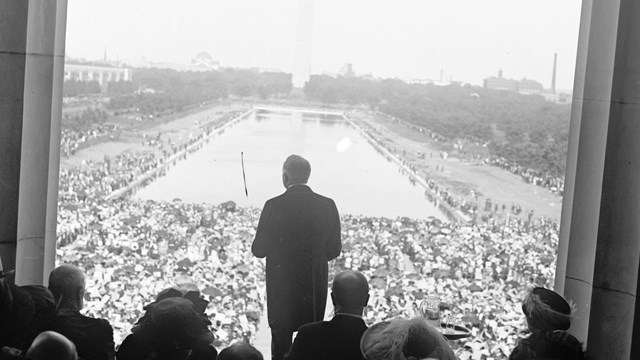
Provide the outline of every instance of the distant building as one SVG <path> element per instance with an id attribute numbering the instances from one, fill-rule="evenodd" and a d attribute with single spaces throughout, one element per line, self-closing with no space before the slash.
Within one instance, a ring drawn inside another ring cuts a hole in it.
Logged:
<path id="1" fill-rule="evenodd" d="M 109 82 L 130 81 L 132 80 L 132 70 L 126 67 L 114 66 L 108 63 L 65 63 L 64 80 L 91 81 L 97 81 L 101 87 L 105 87 Z"/>
<path id="2" fill-rule="evenodd" d="M 484 88 L 490 89 L 501 90 L 513 91 L 518 92 L 518 81 L 516 80 L 503 78 L 502 74 L 502 70 L 499 70 L 498 77 L 489 77 L 484 80 Z"/>
<path id="3" fill-rule="evenodd" d="M 339 74 L 344 77 L 355 77 L 355 73 L 353 69 L 353 67 L 351 63 L 346 63 L 340 70 Z"/>
<path id="4" fill-rule="evenodd" d="M 546 92 L 539 95 L 543 96 L 547 101 L 552 102 L 558 104 L 571 104 L 572 102 L 572 96 L 570 93 L 560 92 L 554 93 Z"/>
<path id="5" fill-rule="evenodd" d="M 191 62 L 189 66 L 188 65 L 188 70 L 193 71 L 207 71 L 218 70 L 220 66 L 219 62 L 214 60 L 210 54 L 206 52 L 200 52 Z"/>
<path id="6" fill-rule="evenodd" d="M 544 92 L 544 89 L 542 84 L 538 82 L 533 80 L 524 79 L 519 82 L 518 83 L 518 92 L 522 93 L 523 94 L 539 94 Z"/>
<path id="7" fill-rule="evenodd" d="M 517 92 L 528 95 L 533 94 L 542 94 L 544 91 L 543 85 L 535 80 L 523 79 L 519 81 L 517 80 L 504 78 L 502 75 L 502 70 L 499 70 L 497 78 L 493 76 L 484 79 L 484 88 Z"/>

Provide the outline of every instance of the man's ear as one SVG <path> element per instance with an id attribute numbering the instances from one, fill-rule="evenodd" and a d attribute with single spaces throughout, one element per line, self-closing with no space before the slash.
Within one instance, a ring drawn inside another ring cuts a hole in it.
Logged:
<path id="1" fill-rule="evenodd" d="M 80 286 L 78 288 L 77 286 L 76 299 L 76 303 L 80 310 L 81 308 L 82 310 L 84 303 L 84 297 L 85 291 L 84 287 Z"/>
<path id="2" fill-rule="evenodd" d="M 367 294 L 367 295 L 364 302 L 363 307 L 366 307 L 368 303 L 370 298 L 370 294 Z"/>
<path id="3" fill-rule="evenodd" d="M 334 296 L 334 294 L 332 291 L 331 295 L 332 303 L 335 309 L 336 305 L 337 307 L 336 303 L 336 300 Z"/>

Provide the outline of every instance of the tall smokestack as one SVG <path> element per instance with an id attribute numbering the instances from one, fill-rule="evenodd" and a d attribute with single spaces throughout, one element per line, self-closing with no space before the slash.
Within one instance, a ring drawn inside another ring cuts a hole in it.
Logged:
<path id="1" fill-rule="evenodd" d="M 554 59 L 552 76 L 551 89 L 552 93 L 555 94 L 556 92 L 556 78 L 557 60 L 557 53 L 554 53 Z"/>

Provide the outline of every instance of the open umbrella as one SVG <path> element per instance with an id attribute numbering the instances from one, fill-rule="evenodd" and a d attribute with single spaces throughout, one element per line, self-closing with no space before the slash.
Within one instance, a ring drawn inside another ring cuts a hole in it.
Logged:
<path id="1" fill-rule="evenodd" d="M 372 288 L 379 289 L 385 289 L 386 287 L 386 282 L 384 279 L 377 277 L 373 277 L 369 282 L 369 283 Z"/>
<path id="2" fill-rule="evenodd" d="M 414 280 L 418 280 L 422 279 L 421 275 L 418 275 L 420 274 L 414 272 L 414 273 L 407 274 L 406 277 L 408 279 Z"/>
<path id="3" fill-rule="evenodd" d="M 234 269 L 238 272 L 240 272 L 244 274 L 248 274 L 250 272 L 250 268 L 249 266 L 245 264 L 242 264 L 238 266 Z"/>
<path id="4" fill-rule="evenodd" d="M 477 314 L 471 312 L 467 312 L 463 315 L 462 320 L 463 322 L 467 324 L 470 324 L 477 327 L 478 326 L 480 325 L 480 320 Z"/>
<path id="5" fill-rule="evenodd" d="M 211 297 L 223 296 L 223 294 L 222 290 L 219 289 L 211 286 L 206 286 L 202 291 L 202 293 L 207 295 Z"/>
<path id="6" fill-rule="evenodd" d="M 516 287 L 520 287 L 520 283 L 518 281 L 512 280 L 510 280 L 505 283 L 507 286 Z"/>
<path id="7" fill-rule="evenodd" d="M 176 263 L 180 269 L 181 268 L 188 269 L 195 265 L 195 262 L 193 262 L 188 258 L 184 258 Z"/>
<path id="8" fill-rule="evenodd" d="M 373 276 L 380 277 L 386 277 L 390 275 L 392 273 L 385 267 L 380 267 L 375 271 Z"/>
<path id="9" fill-rule="evenodd" d="M 257 311 L 248 311 L 244 313 L 246 314 L 245 315 L 249 321 L 253 321 L 258 322 L 260 319 L 260 313 Z"/>
<path id="10" fill-rule="evenodd" d="M 450 271 L 446 269 L 440 269 L 435 272 L 434 271 L 433 277 L 437 279 L 442 278 L 446 278 L 450 276 Z"/>

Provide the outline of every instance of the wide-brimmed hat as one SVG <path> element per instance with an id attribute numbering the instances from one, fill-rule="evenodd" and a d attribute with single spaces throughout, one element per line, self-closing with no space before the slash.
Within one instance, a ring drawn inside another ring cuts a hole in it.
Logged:
<path id="1" fill-rule="evenodd" d="M 194 305 L 190 300 L 180 297 L 170 297 L 151 304 L 146 307 L 146 313 L 132 330 L 134 334 L 147 338 L 160 347 L 166 346 L 170 344 L 179 349 L 187 349 L 205 346 L 213 341 L 213 334 L 207 329 L 210 322 L 194 309 Z"/>
<path id="2" fill-rule="evenodd" d="M 422 318 L 405 319 L 399 318 L 388 321 L 384 321 L 373 325 L 365 331 L 361 339 L 360 348 L 363 355 L 367 360 L 400 359 L 405 359 L 412 357 L 421 359 L 426 358 L 433 358 L 443 360 L 455 360 L 456 358 L 452 350 L 441 333 L 430 325 Z"/>
<path id="3" fill-rule="evenodd" d="M 35 308 L 33 300 L 27 291 L 17 286 L 8 283 L 0 278 L 0 348 L 3 345 L 18 346 L 23 331 L 28 328 L 35 314 Z"/>
<path id="4" fill-rule="evenodd" d="M 527 319 L 530 329 L 535 330 L 540 330 L 545 332 L 556 330 L 566 330 L 570 328 L 572 313 L 572 309 L 569 303 L 559 294 L 551 290 L 541 287 L 537 287 L 532 289 L 523 301 L 522 305 L 522 309 Z"/>

